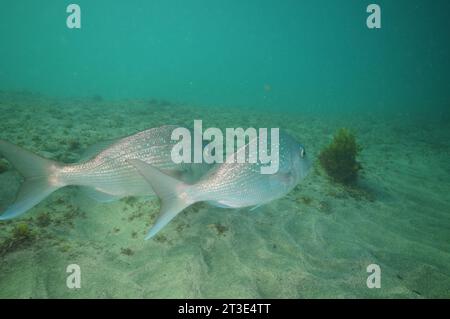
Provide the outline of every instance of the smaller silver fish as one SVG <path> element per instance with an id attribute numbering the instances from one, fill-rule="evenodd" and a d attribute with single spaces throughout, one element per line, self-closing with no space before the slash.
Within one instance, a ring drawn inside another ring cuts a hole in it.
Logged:
<path id="1" fill-rule="evenodd" d="M 149 183 L 161 201 L 160 215 L 148 233 L 146 239 L 153 237 L 181 211 L 196 202 L 205 201 L 218 207 L 235 208 L 254 206 L 260 206 L 283 196 L 292 190 L 307 174 L 311 165 L 306 153 L 305 148 L 286 133 L 280 132 L 279 159 L 279 170 L 274 174 L 260 174 L 261 163 L 224 163 L 216 166 L 196 183 L 191 185 L 169 176 L 153 166 L 136 159 L 128 160 Z M 248 143 L 236 151 L 236 156 L 241 152 L 248 152 Z"/>

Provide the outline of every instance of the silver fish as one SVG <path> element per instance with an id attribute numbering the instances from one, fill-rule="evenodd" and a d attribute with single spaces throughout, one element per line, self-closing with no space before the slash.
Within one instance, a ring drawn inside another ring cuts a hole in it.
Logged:
<path id="1" fill-rule="evenodd" d="M 292 190 L 307 174 L 311 165 L 304 147 L 287 134 L 280 132 L 279 157 L 279 170 L 274 174 L 261 174 L 261 163 L 224 163 L 216 166 L 195 184 L 189 184 L 171 177 L 149 164 L 136 159 L 129 160 L 149 183 L 161 201 L 160 215 L 148 233 L 146 239 L 153 237 L 182 210 L 196 202 L 205 201 L 216 206 L 230 208 L 235 208 L 255 206 L 260 206 L 283 196 Z M 236 151 L 236 155 L 240 152 L 248 152 L 248 143 Z"/>
<path id="2" fill-rule="evenodd" d="M 21 215 L 59 188 L 70 185 L 85 186 L 88 194 L 99 201 L 104 202 L 112 201 L 127 196 L 138 196 L 155 195 L 147 183 L 138 172 L 127 160 L 132 159 L 138 159 L 154 166 L 172 176 L 176 176 L 187 182 L 197 179 L 202 173 L 205 166 L 200 164 L 174 164 L 171 158 L 171 149 L 176 142 L 171 140 L 171 133 L 176 126 L 161 126 L 163 127 L 149 129 L 118 140 L 101 143 L 88 149 L 82 161 L 74 164 L 64 164 L 43 158 L 8 142 L 0 140 L 0 153 L 24 176 L 24 181 L 13 204 L 0 216 L 0 220 L 7 220 Z"/>

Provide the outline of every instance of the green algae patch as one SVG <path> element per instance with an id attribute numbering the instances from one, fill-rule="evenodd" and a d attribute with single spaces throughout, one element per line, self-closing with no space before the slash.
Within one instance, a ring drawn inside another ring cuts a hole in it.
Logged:
<path id="1" fill-rule="evenodd" d="M 23 222 L 15 225 L 11 232 L 9 237 L 0 242 L 0 257 L 8 253 L 22 248 L 32 243 L 36 236 L 36 235 L 27 224 Z"/>
<path id="2" fill-rule="evenodd" d="M 1 158 L 0 159 L 0 174 L 1 174 L 9 170 L 9 166 L 7 161 Z"/>
<path id="3" fill-rule="evenodd" d="M 333 181 L 347 185 L 354 184 L 357 180 L 359 172 L 362 168 L 361 164 L 356 160 L 362 148 L 357 142 L 354 134 L 346 128 L 341 128 L 335 134 L 332 142 L 323 149 L 322 150 L 319 155 L 319 161 L 321 166 Z"/>

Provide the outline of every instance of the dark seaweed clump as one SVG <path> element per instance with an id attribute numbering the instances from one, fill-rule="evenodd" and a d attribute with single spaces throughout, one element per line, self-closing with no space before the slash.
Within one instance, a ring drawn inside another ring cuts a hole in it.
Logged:
<path id="1" fill-rule="evenodd" d="M 121 254 L 128 256 L 131 256 L 135 253 L 134 252 L 132 249 L 128 248 L 121 248 Z"/>
<path id="2" fill-rule="evenodd" d="M 75 151 L 80 149 L 81 145 L 79 141 L 74 139 L 72 139 L 67 141 L 67 146 L 69 151 Z"/>
<path id="3" fill-rule="evenodd" d="M 80 210 L 60 197 L 54 200 L 55 205 L 47 211 L 41 213 L 34 218 L 29 218 L 22 222 L 14 221 L 10 221 L 6 222 L 0 226 L 12 225 L 5 228 L 0 234 L 0 264 L 4 255 L 23 249 L 31 247 L 42 247 L 38 244 L 45 240 L 49 241 L 45 244 L 60 246 L 61 252 L 66 252 L 70 250 L 70 246 L 65 243 L 65 236 L 62 240 L 59 234 L 65 234 L 71 228 L 75 226 L 74 222 L 78 218 L 85 218 L 85 213 Z"/>
<path id="4" fill-rule="evenodd" d="M 26 223 L 20 223 L 15 225 L 12 231 L 12 236 L 0 243 L 0 257 L 11 251 L 13 251 L 19 248 L 27 245 L 33 242 L 34 237 L 35 239 L 35 234 Z"/>
<path id="5" fill-rule="evenodd" d="M 52 221 L 49 213 L 47 212 L 46 212 L 37 216 L 36 220 L 36 224 L 40 227 L 46 227 L 50 225 Z"/>
<path id="6" fill-rule="evenodd" d="M 322 150 L 319 155 L 319 161 L 322 167 L 328 175 L 333 181 L 347 185 L 354 184 L 358 177 L 358 173 L 362 168 L 361 164 L 357 161 L 357 157 L 361 150 L 361 146 L 357 142 L 354 134 L 345 128 L 341 128 L 336 133 L 333 139 L 333 141 Z"/>
<path id="7" fill-rule="evenodd" d="M 0 174 L 4 173 L 5 172 L 9 169 L 9 167 L 8 163 L 4 160 L 0 158 Z"/>

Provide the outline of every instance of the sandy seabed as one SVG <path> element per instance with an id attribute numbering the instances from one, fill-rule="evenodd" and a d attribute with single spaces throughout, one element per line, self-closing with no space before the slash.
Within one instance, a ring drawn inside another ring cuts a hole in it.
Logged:
<path id="1" fill-rule="evenodd" d="M 146 100 L 105 101 L 98 97 L 87 99 L 60 99 L 24 92 L 0 92 L 0 138 L 17 144 L 44 157 L 68 163 L 77 161 L 85 148 L 99 141 L 125 136 L 152 127 L 168 124 L 191 126 L 194 119 L 202 119 L 204 127 L 279 127 L 288 131 L 306 146 L 308 153 L 314 158 L 339 127 L 348 127 L 354 130 L 363 149 L 360 158 L 364 169 L 357 188 L 348 189 L 330 182 L 316 164 L 307 178 L 285 197 L 252 211 L 248 209 L 229 210 L 198 203 L 185 210 L 152 240 L 144 241 L 144 236 L 158 213 L 159 203 L 157 198 L 126 198 L 110 203 L 97 203 L 73 186 L 58 190 L 19 219 L 0 223 L 0 298 L 7 298 L 337 298 L 411 298 L 450 297 L 450 127 L 446 118 L 423 120 L 403 114 L 383 117 L 377 115 L 326 117 L 309 114 L 266 112 L 250 108 L 204 108 L 187 105 L 174 105 L 166 101 Z M 20 183 L 20 175 L 2 159 L 3 171 L 0 175 L 0 210 L 10 204 Z M 69 289 L 66 285 L 66 266 L 77 263 L 81 268 L 81 289 Z M 367 289 L 367 268 L 371 263 L 381 266 L 381 289 Z M 23 237 L 17 236 L 17 229 L 24 224 L 28 225 L 28 233 Z"/>

